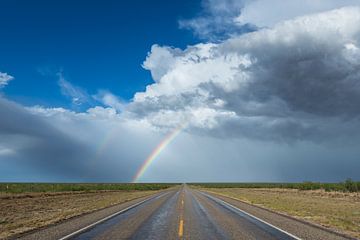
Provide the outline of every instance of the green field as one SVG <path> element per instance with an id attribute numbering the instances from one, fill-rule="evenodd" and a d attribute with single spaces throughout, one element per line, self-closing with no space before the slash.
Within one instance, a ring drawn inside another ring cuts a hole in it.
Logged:
<path id="1" fill-rule="evenodd" d="M 140 190 L 159 190 L 168 188 L 177 185 L 170 183 L 0 183 L 0 192 L 7 193 L 13 193 L 36 192 L 54 192 L 77 191 L 101 191 L 105 190 L 114 191 L 121 190 L 125 191 Z"/>
<path id="2" fill-rule="evenodd" d="M 282 188 L 289 189 L 310 190 L 314 190 L 323 189 L 326 191 L 330 191 L 353 192 L 360 192 L 360 182 L 356 182 L 349 179 L 345 180 L 347 181 L 336 183 L 329 183 L 313 182 L 291 183 L 190 183 L 190 185 L 202 187 L 207 188 Z"/>

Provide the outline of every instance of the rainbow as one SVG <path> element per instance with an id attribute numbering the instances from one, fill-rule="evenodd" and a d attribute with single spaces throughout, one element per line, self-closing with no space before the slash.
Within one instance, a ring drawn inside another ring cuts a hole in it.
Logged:
<path id="1" fill-rule="evenodd" d="M 163 150 L 174 140 L 176 136 L 178 136 L 181 131 L 186 127 L 186 124 L 180 124 L 180 125 L 166 135 L 164 138 L 156 147 L 146 159 L 140 167 L 134 176 L 132 182 L 135 183 L 139 180 L 148 168 L 150 165 Z"/>

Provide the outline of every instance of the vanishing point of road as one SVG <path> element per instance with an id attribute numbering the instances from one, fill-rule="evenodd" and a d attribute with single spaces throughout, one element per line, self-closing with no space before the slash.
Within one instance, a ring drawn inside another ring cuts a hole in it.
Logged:
<path id="1" fill-rule="evenodd" d="M 153 240 L 172 239 L 254 239 L 259 240 L 264 239 L 268 240 L 277 239 L 285 240 L 296 239 L 322 239 L 326 240 L 339 239 L 350 239 L 345 236 L 311 224 L 230 198 L 190 188 L 185 184 L 180 187 L 163 191 L 148 197 L 141 198 L 68 220 L 58 224 L 24 235 L 19 239 L 35 240 L 50 239 L 61 240 L 70 239 L 77 240 L 100 239 L 149 239 Z"/>

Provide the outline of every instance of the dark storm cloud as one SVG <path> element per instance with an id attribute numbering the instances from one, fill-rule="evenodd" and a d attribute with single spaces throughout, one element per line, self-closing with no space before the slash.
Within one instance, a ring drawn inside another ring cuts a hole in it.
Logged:
<path id="1" fill-rule="evenodd" d="M 360 84 L 360 52 L 358 48 L 360 38 L 359 31 L 355 32 L 350 39 L 335 33 L 325 33 L 318 32 L 316 37 L 304 29 L 290 33 L 285 31 L 279 33 L 296 35 L 289 41 L 281 40 L 281 36 L 276 36 L 277 40 L 264 38 L 262 42 L 254 42 L 249 49 L 240 47 L 239 53 L 247 53 L 255 61 L 246 71 L 250 73 L 252 80 L 244 91 L 249 98 L 259 102 L 266 102 L 274 98 L 278 98 L 285 102 L 292 111 L 298 111 L 321 116 L 336 116 L 340 115 L 351 116 L 359 116 Z M 223 46 L 223 50 L 233 44 L 242 44 L 241 40 L 237 43 L 233 40 Z"/>
<path id="2" fill-rule="evenodd" d="M 280 24 L 271 29 L 266 29 L 240 36 L 233 36 L 221 43 L 206 43 L 190 46 L 185 50 L 154 45 L 143 64 L 144 68 L 150 70 L 155 84 L 148 85 L 145 92 L 138 92 L 129 103 L 124 103 L 109 92 L 101 91 L 95 96 L 95 104 L 99 101 L 111 108 L 91 107 L 85 112 L 74 112 L 63 108 L 24 107 L 0 97 L 0 180 L 28 180 L 40 176 L 35 180 L 76 181 L 129 181 L 140 165 L 169 132 L 180 125 L 187 127 L 164 150 L 151 165 L 141 180 L 152 181 L 301 181 L 306 180 L 329 181 L 339 181 L 349 177 L 359 179 L 359 167 L 360 111 L 360 71 L 360 8 L 353 7 L 341 9 L 321 14 L 303 17 Z M 85 103 L 89 97 L 85 90 L 63 81 L 62 92 L 76 103 Z"/>
<path id="3" fill-rule="evenodd" d="M 31 168 L 41 168 L 54 174 L 61 172 L 70 175 L 80 172 L 83 164 L 76 159 L 83 159 L 87 155 L 83 151 L 85 146 L 55 128 L 47 122 L 39 117 L 30 113 L 21 106 L 6 100 L 0 97 L 0 126 L 1 144 L 14 149 L 14 158 L 18 158 L 25 159 L 20 163 Z"/>
<path id="4" fill-rule="evenodd" d="M 26 168 L 30 172 L 34 172 L 39 173 L 39 179 L 44 176 L 52 176 L 47 179 L 62 179 L 62 181 L 128 181 L 131 177 L 135 168 L 134 163 L 125 161 L 128 159 L 114 159 L 118 152 L 111 150 L 107 150 L 99 155 L 96 155 L 96 143 L 83 141 L 78 137 L 85 134 L 81 126 L 85 126 L 89 124 L 85 119 L 77 118 L 70 115 L 74 121 L 71 120 L 61 121 L 56 117 L 45 117 L 40 114 L 34 114 L 20 105 L 14 103 L 0 97 L 0 149 L 3 149 L 4 154 L 0 156 L 0 165 L 15 165 L 19 168 Z M 76 129 L 70 134 L 62 129 Z M 1 171 L 3 176 L 8 175 L 3 167 Z M 21 176 L 10 176 L 16 179 L 22 179 Z M 92 135 L 99 134 L 93 130 Z M 121 157 L 130 157 L 125 154 Z M 121 150 L 123 144 L 119 144 Z M 93 136 L 95 140 L 97 136 Z"/>

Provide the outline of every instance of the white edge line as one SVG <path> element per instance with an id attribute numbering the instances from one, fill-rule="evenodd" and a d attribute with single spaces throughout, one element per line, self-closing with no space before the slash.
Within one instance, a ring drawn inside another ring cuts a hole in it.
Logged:
<path id="1" fill-rule="evenodd" d="M 140 205 L 145 202 L 158 197 L 159 198 L 169 193 L 168 191 L 167 193 L 166 193 L 156 196 L 151 197 L 139 202 L 128 207 L 112 214 L 93 223 L 76 231 L 69 234 L 63 237 L 58 239 L 59 240 L 65 240 L 76 235 L 101 223 L 109 219 L 127 211 L 131 209 Z"/>
<path id="2" fill-rule="evenodd" d="M 247 212 L 236 207 L 231 204 L 224 201 L 220 199 L 207 194 L 200 191 L 203 194 L 211 198 L 215 199 L 220 202 L 233 208 L 249 216 L 250 217 L 255 219 L 271 227 L 276 229 L 297 240 L 302 240 L 302 239 L 286 231 L 267 222 L 266 221 L 259 218 Z"/>

